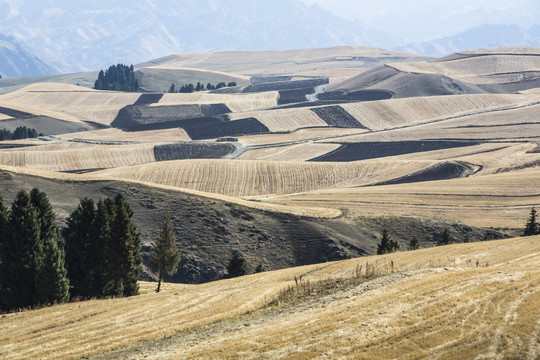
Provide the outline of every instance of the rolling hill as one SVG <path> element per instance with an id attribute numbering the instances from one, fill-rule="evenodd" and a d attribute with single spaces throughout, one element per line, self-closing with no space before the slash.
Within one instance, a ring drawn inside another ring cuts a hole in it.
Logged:
<path id="1" fill-rule="evenodd" d="M 166 213 L 171 214 L 183 260 L 168 282 L 163 293 L 152 294 L 153 282 L 142 282 L 143 295 L 127 299 L 94 300 L 0 315 L 0 358 L 210 358 L 345 357 L 362 353 L 367 358 L 538 358 L 538 326 L 540 237 L 518 238 L 531 207 L 540 204 L 539 48 L 493 48 L 468 50 L 438 59 L 365 47 L 335 47 L 319 49 L 268 51 L 227 51 L 170 55 L 135 66 L 144 91 L 131 93 L 91 90 L 93 72 L 42 78 L 0 80 L 0 128 L 35 127 L 44 137 L 0 141 L 0 191 L 7 204 L 19 190 L 37 187 L 48 194 L 61 226 L 83 196 L 99 199 L 120 192 L 128 199 L 141 235 L 144 272 L 141 280 L 152 281 L 156 276 L 146 267 L 153 234 Z M 251 273 L 259 263 L 269 272 L 221 281 L 229 258 L 237 250 L 245 256 Z M 164 93 L 171 83 L 235 81 L 237 86 L 191 93 Z M 415 237 L 423 249 L 374 257 L 382 230 L 387 230 L 404 251 Z M 457 244 L 433 248 L 446 229 Z"/>
<path id="2" fill-rule="evenodd" d="M 94 300 L 5 315 L 0 319 L 0 328 L 5 335 L 0 342 L 0 353 L 4 359 L 17 359 L 30 356 L 48 359 L 92 358 L 99 359 L 128 358 L 242 358 L 315 357 L 326 356 L 347 358 L 359 354 L 366 358 L 425 357 L 470 358 L 475 356 L 532 359 L 540 355 L 537 341 L 540 334 L 538 313 L 540 277 L 539 267 L 540 237 L 525 238 L 454 245 L 281 270 L 200 285 L 166 284 L 162 292 L 153 294 L 154 283 L 142 283 L 142 295 L 124 299 Z"/>

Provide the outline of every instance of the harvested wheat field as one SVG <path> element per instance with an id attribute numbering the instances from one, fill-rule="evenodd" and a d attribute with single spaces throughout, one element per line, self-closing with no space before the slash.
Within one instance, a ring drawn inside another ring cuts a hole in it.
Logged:
<path id="1" fill-rule="evenodd" d="M 501 47 L 497 48 L 479 49 L 460 52 L 443 58 L 427 62 L 405 63 L 391 64 L 391 66 L 400 71 L 406 72 L 443 74 L 450 77 L 475 84 L 492 84 L 506 82 L 518 82 L 524 80 L 524 73 L 536 71 L 540 71 L 540 60 L 538 48 L 530 47 Z"/>
<path id="2" fill-rule="evenodd" d="M 372 130 L 379 130 L 413 125 L 423 123 L 444 120 L 455 117 L 461 117 L 486 112 L 492 112 L 510 107 L 524 107 L 538 104 L 540 97 L 532 95 L 466 95 L 436 96 L 386 100 L 370 102 L 363 102 L 341 105 L 344 109 L 366 127 Z"/>
<path id="3" fill-rule="evenodd" d="M 264 160 L 287 161 L 306 161 L 323 155 L 335 150 L 341 146 L 338 144 L 321 144 L 310 142 L 305 142 L 301 143 L 277 147 L 264 147 L 248 150 L 237 157 L 237 159 L 244 160 Z"/>
<path id="4" fill-rule="evenodd" d="M 265 198 L 265 200 L 291 206 L 325 206 L 331 208 L 348 209 L 352 214 L 378 216 L 405 214 L 412 216 L 427 216 L 456 221 L 475 226 L 501 228 L 521 228 L 531 207 L 540 203 L 540 167 L 510 172 L 456 179 L 365 187 L 345 188 L 317 191 L 301 194 L 271 198 Z"/>
<path id="5" fill-rule="evenodd" d="M 178 128 L 162 130 L 153 130 L 129 132 L 114 128 L 101 129 L 103 130 L 88 131 L 58 135 L 57 138 L 64 140 L 75 140 L 101 143 L 114 142 L 139 142 L 151 143 L 172 142 L 189 141 L 190 139 L 185 130 Z"/>
<path id="6" fill-rule="evenodd" d="M 235 94 L 216 94 L 204 91 L 193 93 L 185 93 L 163 94 L 163 97 L 157 102 L 149 106 L 165 106 L 191 104 L 218 104 L 223 103 L 233 112 L 237 112 L 250 111 L 269 108 L 277 105 L 278 92 L 273 91 L 257 93 Z"/>
<path id="7" fill-rule="evenodd" d="M 538 343 L 540 336 L 540 236 L 454 245 L 281 270 L 194 286 L 166 284 L 160 294 L 152 293 L 155 283 L 142 283 L 142 295 L 131 298 L 87 301 L 4 315 L 0 319 L 0 331 L 5 334 L 0 341 L 0 355 L 5 359 L 37 358 L 44 359 L 71 359 L 84 357 L 141 359 L 196 358 L 311 358 L 315 357 L 346 358 L 410 358 L 439 357 L 451 359 L 478 358 L 505 358 L 536 359 L 540 354 Z"/>
<path id="8" fill-rule="evenodd" d="M 434 161 L 412 161 L 408 162 L 376 161 L 341 163 L 312 163 L 288 161 L 214 160 L 183 160 L 181 161 L 168 161 L 145 165 L 110 169 L 96 172 L 92 175 L 98 179 L 115 178 L 129 181 L 133 180 L 194 190 L 237 197 L 258 195 L 298 193 L 318 189 L 329 189 L 339 187 L 364 185 L 389 180 L 406 175 L 412 172 L 419 171 L 439 163 Z"/>
<path id="9" fill-rule="evenodd" d="M 245 112 L 231 115 L 231 120 L 235 120 L 248 117 L 255 117 L 268 128 L 271 132 L 291 131 L 308 127 L 323 127 L 329 125 L 315 113 L 309 109 L 303 108 L 292 108 L 290 109 L 281 109 L 252 112 Z"/>
<path id="10" fill-rule="evenodd" d="M 0 96 L 0 105 L 4 102 L 18 105 L 17 110 L 26 111 L 33 114 L 40 115 L 46 115 L 64 120 L 78 120 L 91 121 L 102 124 L 108 125 L 114 120 L 117 115 L 119 110 L 125 106 L 135 103 L 141 94 L 136 93 L 99 91 L 73 85 L 50 83 L 42 83 L 30 85 L 11 93 L 5 94 Z"/>
<path id="11" fill-rule="evenodd" d="M 126 166 L 138 164 L 143 164 L 155 161 L 153 144 L 121 145 L 111 145 L 91 144 L 75 142 L 59 142 L 52 144 L 10 149 L 6 149 L 0 152 L 0 164 L 3 165 L 51 171 L 77 171 L 93 169 L 113 168 L 120 166 Z"/>
<path id="12" fill-rule="evenodd" d="M 382 63 L 388 58 L 396 62 L 396 58 L 408 61 L 425 60 L 426 57 L 410 53 L 390 51 L 374 48 L 358 46 L 341 46 L 328 48 L 268 51 L 221 51 L 173 55 L 142 64 L 141 67 L 158 66 L 173 68 L 194 68 L 240 74 L 292 74 L 307 71 L 341 68 L 345 66 L 353 68 Z"/>

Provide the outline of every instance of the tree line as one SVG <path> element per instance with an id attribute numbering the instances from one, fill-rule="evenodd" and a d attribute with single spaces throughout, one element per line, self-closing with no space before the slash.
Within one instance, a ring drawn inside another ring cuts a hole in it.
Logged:
<path id="1" fill-rule="evenodd" d="M 40 132 L 39 135 L 36 129 L 30 128 L 25 127 L 27 126 L 19 126 L 12 132 L 6 129 L 0 129 L 0 141 L 7 140 L 13 140 L 29 138 L 36 138 L 39 136 L 44 136 Z"/>
<path id="2" fill-rule="evenodd" d="M 210 90 L 214 90 L 226 87 L 232 87 L 237 86 L 237 82 L 231 82 L 227 83 L 223 82 L 220 82 L 216 85 L 209 83 L 206 86 L 198 81 L 196 85 L 190 84 L 192 83 L 183 85 L 178 89 L 175 84 L 171 84 L 170 88 L 165 92 L 172 93 L 191 93 L 201 91 Z"/>
<path id="3" fill-rule="evenodd" d="M 111 65 L 106 71 L 101 70 L 98 75 L 98 77 L 94 84 L 94 89 L 99 90 L 109 90 L 116 91 L 135 92 L 140 90 L 138 82 L 135 77 L 133 65 L 129 66 L 123 64 Z"/>
<path id="4" fill-rule="evenodd" d="M 56 222 L 56 216 L 46 194 L 35 188 L 28 192 L 22 190 L 18 192 L 9 209 L 5 206 L 0 195 L 0 311 L 10 311 L 16 309 L 61 303 L 76 299 L 131 296 L 138 294 L 138 281 L 142 266 L 142 259 L 140 253 L 140 236 L 132 219 L 133 213 L 122 194 L 118 194 L 113 198 L 108 197 L 98 201 L 97 205 L 89 198 L 82 199 L 76 209 L 69 217 L 65 228 L 60 229 Z"/>

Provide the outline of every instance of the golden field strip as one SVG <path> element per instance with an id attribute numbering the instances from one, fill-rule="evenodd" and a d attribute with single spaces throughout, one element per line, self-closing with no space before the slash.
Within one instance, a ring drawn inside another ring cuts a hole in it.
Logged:
<path id="1" fill-rule="evenodd" d="M 198 160 L 183 160 L 152 163 L 139 166 L 109 169 L 93 173 L 92 176 L 97 179 L 113 178 L 127 180 L 133 180 L 184 188 L 236 197 L 259 195 L 297 193 L 318 189 L 328 189 L 338 187 L 355 186 L 388 180 L 405 175 L 413 171 L 419 171 L 437 163 L 432 161 L 411 161 L 407 162 L 375 161 L 340 163 L 320 163 L 285 161 L 231 160 Z"/>
<path id="2" fill-rule="evenodd" d="M 290 206 L 325 206 L 331 208 L 347 209 L 354 215 L 383 216 L 399 216 L 404 215 L 429 217 L 461 222 L 473 226 L 503 228 L 522 228 L 531 207 L 540 203 L 540 167 L 488 175 L 446 180 L 366 187 L 353 187 L 314 191 L 299 194 L 265 197 L 264 200 Z"/>
<path id="3" fill-rule="evenodd" d="M 142 283 L 142 295 L 130 298 L 85 301 L 0 316 L 0 357 L 7 359 L 37 358 L 42 359 L 72 359 L 97 355 L 116 350 L 108 358 L 140 358 L 163 359 L 198 358 L 312 358 L 316 357 L 347 358 L 418 358 L 435 357 L 449 359 L 480 358 L 505 358 L 536 359 L 540 354 L 540 236 L 446 246 L 287 269 L 199 285 L 165 284 L 161 293 L 153 293 L 155 283 Z M 315 294 L 305 299 L 268 307 L 285 288 L 295 285 L 295 277 L 314 284 L 322 280 L 359 278 L 353 286 L 341 287 L 334 281 L 335 288 L 327 293 Z M 375 277 L 364 279 L 366 266 L 373 270 Z"/>

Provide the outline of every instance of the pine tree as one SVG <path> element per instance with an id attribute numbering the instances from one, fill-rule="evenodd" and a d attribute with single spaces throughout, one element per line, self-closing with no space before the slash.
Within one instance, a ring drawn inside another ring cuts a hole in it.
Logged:
<path id="1" fill-rule="evenodd" d="M 176 245 L 176 236 L 175 236 L 173 223 L 169 216 L 167 217 L 161 226 L 155 242 L 152 245 L 149 258 L 149 264 L 151 269 L 158 272 L 158 284 L 156 292 L 160 291 L 162 278 L 164 273 L 171 275 L 176 271 L 181 257 L 180 253 Z"/>
<path id="2" fill-rule="evenodd" d="M 169 93 L 176 93 L 176 90 L 174 82 L 173 85 L 172 83 L 169 89 Z"/>
<path id="3" fill-rule="evenodd" d="M 419 242 L 416 237 L 413 237 L 410 241 L 409 245 L 409 249 L 411 250 L 415 250 L 419 249 L 420 246 Z"/>
<path id="4" fill-rule="evenodd" d="M 35 280 L 36 281 L 34 299 L 34 304 L 48 304 L 61 303 L 67 301 L 69 297 L 69 283 L 62 249 L 59 248 L 59 241 L 58 239 L 59 231 L 55 221 L 56 216 L 48 199 L 46 194 L 35 188 L 30 191 L 31 202 L 37 213 L 37 219 L 40 226 L 40 238 L 43 245 L 43 251 L 40 255 L 39 267 L 36 269 Z"/>
<path id="5" fill-rule="evenodd" d="M 109 248 L 109 254 L 111 267 L 110 270 L 111 281 L 108 288 L 109 295 L 118 296 L 130 296 L 138 294 L 138 282 L 142 266 L 142 258 L 140 254 L 140 236 L 132 219 L 133 213 L 122 194 L 118 193 L 114 198 L 115 214 L 111 224 Z"/>
<path id="6" fill-rule="evenodd" d="M 265 271 L 265 270 L 264 266 L 260 263 L 259 263 L 255 270 L 255 273 L 260 273 Z"/>
<path id="7" fill-rule="evenodd" d="M 381 241 L 378 245 L 377 252 L 377 254 L 384 254 L 393 252 L 399 250 L 399 245 L 396 240 L 391 239 L 391 238 L 386 229 L 383 229 L 383 231 Z"/>
<path id="8" fill-rule="evenodd" d="M 246 275 L 248 274 L 247 267 L 247 263 L 243 256 L 237 251 L 235 251 L 227 266 L 227 271 L 226 278 L 232 278 Z"/>
<path id="9" fill-rule="evenodd" d="M 450 244 L 453 240 L 447 228 L 445 228 L 443 232 L 439 241 L 439 245 L 446 245 Z"/>
<path id="10" fill-rule="evenodd" d="M 88 289 L 88 278 L 87 276 L 90 265 L 87 258 L 88 234 L 94 220 L 96 213 L 94 200 L 88 198 L 84 198 L 80 200 L 78 207 L 72 213 L 67 220 L 67 227 L 63 229 L 63 236 L 65 240 L 66 264 L 68 276 L 70 280 L 70 291 L 71 299 L 78 296 L 84 298 L 90 296 Z"/>
<path id="11" fill-rule="evenodd" d="M 87 274 L 86 281 L 89 296 L 100 298 L 105 296 L 105 289 L 109 276 L 108 269 L 110 266 L 108 256 L 108 250 L 110 235 L 110 223 L 114 215 L 114 207 L 111 199 L 107 198 L 98 201 L 97 208 L 93 221 L 88 231 L 88 241 L 86 249 Z"/>
<path id="12" fill-rule="evenodd" d="M 4 242 L 2 249 L 3 290 L 0 296 L 0 303 L 6 310 L 34 305 L 35 293 L 35 281 L 36 271 L 41 265 L 43 246 L 40 237 L 40 228 L 36 211 L 31 203 L 30 195 L 22 189 L 13 201 L 4 233 Z"/>
<path id="13" fill-rule="evenodd" d="M 67 272 L 61 250 L 58 247 L 56 241 L 49 240 L 45 242 L 43 253 L 43 258 L 40 269 L 36 275 L 36 304 L 46 305 L 67 302 L 69 299 L 69 281 L 67 277 Z"/>
<path id="14" fill-rule="evenodd" d="M 536 235 L 540 234 L 540 224 L 538 224 L 536 219 L 537 219 L 538 214 L 534 207 L 534 205 L 531 209 L 529 218 L 526 224 L 523 234 L 523 236 L 529 236 Z"/>

